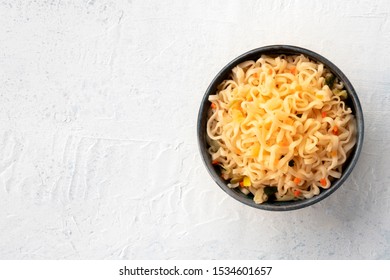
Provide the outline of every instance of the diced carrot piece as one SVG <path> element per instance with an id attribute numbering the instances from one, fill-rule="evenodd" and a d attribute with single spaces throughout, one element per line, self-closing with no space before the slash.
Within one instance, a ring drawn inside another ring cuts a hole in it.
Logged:
<path id="1" fill-rule="evenodd" d="M 287 140 L 283 140 L 285 141 L 280 142 L 280 146 L 286 147 L 290 145 L 290 144 Z"/>
<path id="2" fill-rule="evenodd" d="M 212 165 L 216 165 L 220 163 L 219 162 L 218 160 L 213 160 L 212 163 Z"/>
<path id="3" fill-rule="evenodd" d="M 289 125 L 291 125 L 295 122 L 290 118 L 288 118 L 283 122 Z"/>
<path id="4" fill-rule="evenodd" d="M 325 178 L 321 178 L 323 179 L 320 179 L 320 183 L 322 186 L 326 186 L 327 182 Z"/>
<path id="5" fill-rule="evenodd" d="M 296 74 L 296 67 L 292 67 L 294 68 L 291 68 L 290 72 L 294 75 Z"/>
<path id="6" fill-rule="evenodd" d="M 302 192 L 299 190 L 295 190 L 294 193 L 295 198 L 296 197 L 300 196 Z"/>
<path id="7" fill-rule="evenodd" d="M 294 177 L 294 182 L 295 184 L 299 184 L 301 181 L 301 179 L 297 177 L 295 179 Z"/>
<path id="8" fill-rule="evenodd" d="M 323 111 L 322 114 L 322 118 L 325 118 L 327 116 L 327 112 Z"/>
<path id="9" fill-rule="evenodd" d="M 334 135 L 338 135 L 339 130 L 337 126 L 334 126 L 332 130 L 332 132 Z"/>
<path id="10" fill-rule="evenodd" d="M 269 130 L 271 128 L 272 124 L 272 122 L 267 122 L 269 123 L 265 123 L 264 128 L 265 126 L 265 129 Z"/>
<path id="11" fill-rule="evenodd" d="M 216 109 L 217 107 L 215 103 L 211 103 L 211 107 L 212 109 Z"/>

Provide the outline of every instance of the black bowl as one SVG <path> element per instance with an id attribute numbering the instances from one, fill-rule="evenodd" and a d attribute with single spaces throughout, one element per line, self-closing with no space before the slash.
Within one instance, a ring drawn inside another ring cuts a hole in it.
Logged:
<path id="1" fill-rule="evenodd" d="M 212 81 L 205 93 L 201 103 L 198 116 L 197 129 L 198 142 L 203 161 L 209 173 L 215 182 L 228 194 L 237 200 L 247 205 L 260 209 L 274 211 L 284 211 L 293 210 L 306 207 L 314 204 L 324 199 L 337 190 L 345 181 L 352 171 L 358 159 L 363 144 L 364 128 L 363 112 L 356 92 L 350 82 L 340 69 L 327 59 L 320 55 L 312 51 L 300 47 L 285 45 L 272 45 L 258 48 L 245 53 L 236 58 L 227 64 L 216 76 Z M 297 55 L 302 54 L 313 60 L 321 63 L 343 82 L 348 93 L 348 97 L 346 103 L 352 110 L 356 118 L 357 126 L 357 142 L 343 166 L 343 174 L 340 178 L 332 182 L 330 188 L 321 190 L 320 194 L 309 199 L 283 202 L 274 201 L 257 204 L 253 201 L 253 196 L 243 194 L 240 190 L 229 188 L 224 180 L 220 177 L 219 170 L 211 164 L 211 157 L 207 151 L 208 147 L 206 139 L 206 126 L 208 118 L 207 114 L 211 104 L 208 100 L 209 95 L 217 93 L 217 87 L 223 80 L 228 79 L 231 71 L 235 66 L 242 62 L 249 60 L 258 60 L 262 54 L 270 56 L 277 56 L 282 54 L 289 55 Z"/>

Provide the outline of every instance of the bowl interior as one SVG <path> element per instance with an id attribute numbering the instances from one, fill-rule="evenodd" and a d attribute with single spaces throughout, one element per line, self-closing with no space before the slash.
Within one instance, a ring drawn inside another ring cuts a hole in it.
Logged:
<path id="1" fill-rule="evenodd" d="M 247 205 L 261 209 L 275 211 L 282 211 L 293 210 L 309 206 L 322 200 L 339 188 L 348 177 L 356 163 L 362 147 L 364 130 L 364 124 L 361 106 L 357 95 L 352 85 L 340 69 L 331 62 L 322 56 L 312 51 L 300 47 L 284 45 L 273 45 L 259 48 L 250 51 L 236 58 L 229 63 L 218 73 L 209 86 L 203 98 L 199 111 L 197 128 L 198 142 L 203 161 L 209 173 L 213 179 L 224 191 L 237 200 Z M 344 86 L 348 93 L 348 97 L 345 102 L 351 108 L 356 119 L 357 127 L 357 142 L 343 166 L 343 174 L 340 178 L 332 182 L 332 186 L 327 189 L 321 189 L 320 194 L 310 199 L 281 202 L 275 201 L 256 204 L 253 200 L 253 195 L 246 195 L 237 189 L 231 189 L 227 187 L 226 183 L 220 176 L 220 172 L 218 167 L 214 167 L 211 163 L 211 157 L 207 151 L 208 147 L 206 139 L 206 126 L 208 118 L 208 111 L 211 104 L 208 100 L 208 96 L 216 93 L 218 85 L 224 80 L 228 78 L 232 68 L 242 62 L 249 60 L 258 60 L 262 54 L 270 56 L 277 56 L 282 54 L 289 55 L 297 55 L 302 54 L 313 60 L 321 63 L 331 71 L 339 80 L 343 81 Z"/>

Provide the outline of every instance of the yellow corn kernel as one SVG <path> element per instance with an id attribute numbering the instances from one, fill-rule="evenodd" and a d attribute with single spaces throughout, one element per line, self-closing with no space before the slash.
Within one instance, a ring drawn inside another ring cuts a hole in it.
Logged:
<path id="1" fill-rule="evenodd" d="M 321 100 L 325 97 L 324 96 L 322 93 L 316 93 L 316 97 Z"/>
<path id="2" fill-rule="evenodd" d="M 243 184 L 246 188 L 247 187 L 251 186 L 251 182 L 249 177 L 245 176 L 243 180 Z"/>
<path id="3" fill-rule="evenodd" d="M 252 149 L 252 156 L 256 158 L 257 156 L 258 158 L 260 148 L 259 145 L 255 145 Z"/>

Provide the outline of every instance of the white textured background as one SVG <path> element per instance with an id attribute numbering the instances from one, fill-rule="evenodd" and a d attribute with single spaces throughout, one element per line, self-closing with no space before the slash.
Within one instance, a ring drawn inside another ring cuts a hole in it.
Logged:
<path id="1" fill-rule="evenodd" d="M 365 259 L 390 259 L 390 133 L 388 127 L 390 115 L 390 1 L 134 1 L 60 1 L 0 1 L 0 259 Z M 366 126 L 364 147 L 357 166 L 343 187 L 326 200 L 309 208 L 291 212 L 275 213 L 249 208 L 228 197 L 209 177 L 199 155 L 196 139 L 196 124 L 198 108 L 205 90 L 216 73 L 230 60 L 248 50 L 270 44 L 293 44 L 316 51 L 334 62 L 350 79 L 358 93 L 364 110 Z"/>

